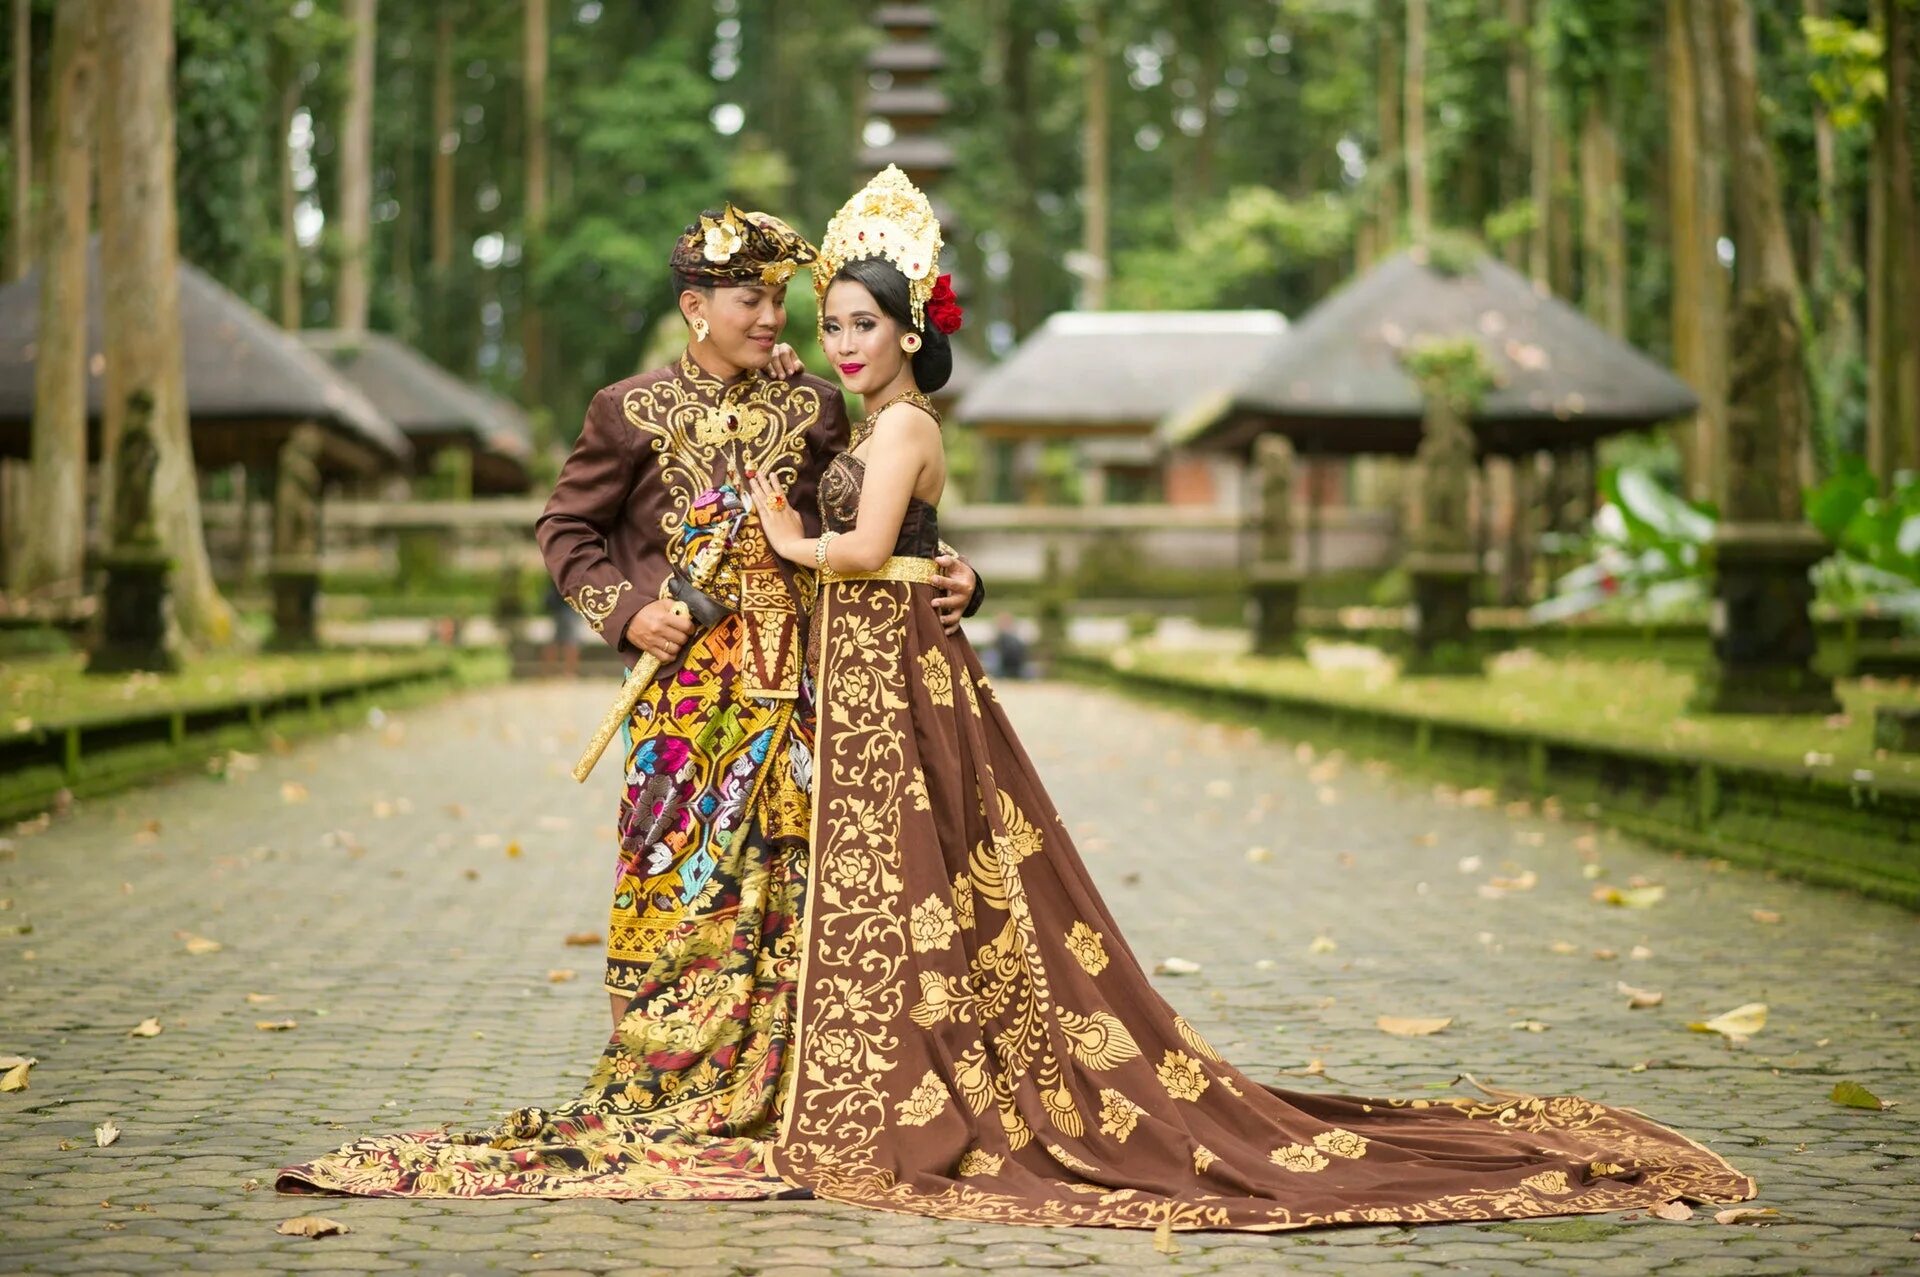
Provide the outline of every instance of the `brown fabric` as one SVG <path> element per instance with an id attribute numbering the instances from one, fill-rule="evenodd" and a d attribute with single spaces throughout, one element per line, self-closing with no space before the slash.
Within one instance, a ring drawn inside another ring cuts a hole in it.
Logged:
<path id="1" fill-rule="evenodd" d="M 684 354 L 676 363 L 609 386 L 595 395 L 576 445 L 535 528 L 546 566 L 567 602 L 601 637 L 632 660 L 639 654 L 623 637 L 632 615 L 658 595 L 686 539 L 687 523 L 701 494 L 753 468 L 784 484 L 810 535 L 818 529 L 816 495 L 821 472 L 848 438 L 849 423 L 844 394 L 825 380 L 804 374 L 788 382 L 753 371 L 725 384 Z M 783 563 L 776 569 L 790 586 L 793 569 Z M 663 680 L 677 671 L 678 662 L 661 670 Z"/>
<path id="2" fill-rule="evenodd" d="M 841 533 L 856 527 L 864 474 L 864 461 L 850 452 L 843 452 L 830 461 L 820 485 L 818 497 L 824 527 Z M 896 539 L 893 555 L 933 558 L 943 551 L 936 506 L 918 497 L 910 497 Z M 966 615 L 972 615 L 976 607 L 971 602 Z M 980 598 L 981 588 L 976 584 L 975 597 Z"/>

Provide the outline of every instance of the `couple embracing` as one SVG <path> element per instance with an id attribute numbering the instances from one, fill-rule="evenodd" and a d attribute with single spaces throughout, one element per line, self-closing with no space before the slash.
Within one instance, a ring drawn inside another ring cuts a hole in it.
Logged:
<path id="1" fill-rule="evenodd" d="M 926 395 L 944 383 L 959 312 L 939 272 L 940 230 L 925 197 L 891 167 L 844 205 L 816 250 L 777 219 L 728 207 L 688 228 L 673 257 L 690 347 L 675 364 L 600 391 L 539 528 L 550 570 L 576 611 L 629 657 L 658 656 L 663 670 L 630 719 L 607 969 L 616 1027 L 582 1094 L 552 1109 L 516 1109 L 492 1130 L 370 1137 L 280 1174 L 281 1189 L 421 1197 L 818 1198 L 944 1217 L 1046 1225 L 1271 1230 L 1330 1224 L 1511 1218 L 1640 1208 L 1678 1198 L 1723 1202 L 1752 1196 L 1753 1184 L 1714 1153 L 1637 1113 L 1573 1097 L 1498 1093 L 1406 1101 L 1287 1091 L 1258 1083 L 1229 1063 L 1155 991 L 1117 929 L 957 622 L 980 595 L 973 571 L 940 542 L 937 511 L 946 475 L 938 415 Z M 771 375 L 788 279 L 811 265 L 826 356 L 872 411 L 853 426 L 840 391 L 813 377 Z"/>

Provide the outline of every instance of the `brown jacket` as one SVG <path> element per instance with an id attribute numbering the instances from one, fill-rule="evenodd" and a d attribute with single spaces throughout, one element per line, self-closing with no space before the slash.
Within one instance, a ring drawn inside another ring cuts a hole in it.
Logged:
<path id="1" fill-rule="evenodd" d="M 547 569 L 570 607 L 631 662 L 640 654 L 623 636 L 634 613 L 659 596 L 673 566 L 687 516 L 700 494 L 752 469 L 783 483 L 810 536 L 818 533 L 817 486 L 826 465 L 848 443 L 849 421 L 844 394 L 830 383 L 806 373 L 786 382 L 754 371 L 725 384 L 684 355 L 674 364 L 619 382 L 598 392 L 588 410 L 583 429 L 535 529 Z"/>

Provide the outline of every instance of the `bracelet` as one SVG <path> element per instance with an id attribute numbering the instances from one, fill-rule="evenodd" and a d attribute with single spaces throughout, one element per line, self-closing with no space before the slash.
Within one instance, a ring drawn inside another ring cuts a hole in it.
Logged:
<path id="1" fill-rule="evenodd" d="M 828 545 L 839 534 L 834 531 L 825 531 L 817 539 L 814 557 L 817 569 L 824 572 L 827 568 Z"/>

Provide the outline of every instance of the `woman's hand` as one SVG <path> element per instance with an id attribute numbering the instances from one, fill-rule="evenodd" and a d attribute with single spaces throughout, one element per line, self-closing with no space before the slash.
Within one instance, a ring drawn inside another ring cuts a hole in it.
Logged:
<path id="1" fill-rule="evenodd" d="M 780 342 L 773 347 L 768 369 L 770 375 L 783 380 L 792 380 L 804 371 L 804 367 L 793 347 L 788 343 Z"/>
<path id="2" fill-rule="evenodd" d="M 806 538 L 802 520 L 786 497 L 783 489 L 768 478 L 757 474 L 749 477 L 748 484 L 762 528 L 775 553 L 794 562 L 802 562 L 794 548 Z"/>

